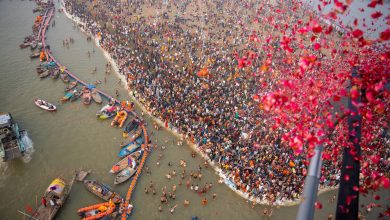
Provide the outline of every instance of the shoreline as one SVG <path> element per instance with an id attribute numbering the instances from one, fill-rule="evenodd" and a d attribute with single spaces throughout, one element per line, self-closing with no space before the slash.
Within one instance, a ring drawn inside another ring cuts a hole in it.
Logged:
<path id="1" fill-rule="evenodd" d="M 241 197 L 246 200 L 257 204 L 264 205 L 269 205 L 270 201 L 265 200 L 261 200 L 255 197 L 250 197 L 248 194 L 234 188 L 230 179 L 223 172 L 218 166 L 215 162 L 211 161 L 207 155 L 203 152 L 200 149 L 196 144 L 191 142 L 184 134 L 180 134 L 176 128 L 171 126 L 165 127 L 165 123 L 158 118 L 141 103 L 140 97 L 136 97 L 132 94 L 139 94 L 135 91 L 132 91 L 128 85 L 127 81 L 124 75 L 120 74 L 120 72 L 117 64 L 108 52 L 100 46 L 98 39 L 94 36 L 88 31 L 84 29 L 85 23 L 80 21 L 81 19 L 68 13 L 68 12 L 64 6 L 63 0 L 61 0 L 59 4 L 62 9 L 65 16 L 77 24 L 77 28 L 79 28 L 83 33 L 92 38 L 96 46 L 102 51 L 105 58 L 110 62 L 112 66 L 116 76 L 124 83 L 127 93 L 131 99 L 140 108 L 142 112 L 148 114 L 152 120 L 162 127 L 169 131 L 176 137 L 186 141 L 189 147 L 194 151 L 201 155 L 203 159 L 207 161 L 211 166 L 219 177 L 224 180 L 224 184 L 233 191 Z M 271 205 L 278 206 L 282 206 L 287 207 L 292 206 L 299 205 L 301 198 L 294 200 L 276 201 Z M 329 188 L 329 187 L 324 188 L 320 188 L 317 195 L 338 189 L 338 186 Z M 82 24 L 82 27 L 78 26 Z"/>

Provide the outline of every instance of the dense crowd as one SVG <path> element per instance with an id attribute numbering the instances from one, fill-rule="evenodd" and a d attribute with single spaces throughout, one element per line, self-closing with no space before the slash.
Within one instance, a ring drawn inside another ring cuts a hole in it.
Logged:
<path id="1" fill-rule="evenodd" d="M 266 94 L 274 82 L 282 76 L 283 71 L 291 67 L 285 60 L 286 54 L 280 49 L 281 45 L 280 39 L 269 34 L 274 28 L 265 22 L 271 15 L 281 26 L 294 23 L 307 12 L 301 11 L 289 14 L 291 4 L 275 5 L 262 4 L 262 11 L 258 1 L 245 1 L 240 4 L 230 0 L 206 1 L 174 0 L 165 4 L 160 0 L 143 0 L 126 2 L 105 0 L 93 1 L 85 1 L 65 0 L 65 6 L 67 11 L 85 23 L 84 28 L 99 40 L 100 46 L 110 53 L 117 64 L 121 74 L 126 77 L 130 92 L 154 115 L 198 145 L 201 151 L 207 154 L 210 160 L 217 164 L 234 187 L 252 197 L 265 201 L 280 202 L 297 199 L 301 193 L 308 162 L 306 157 L 296 155 L 281 138 L 286 130 L 269 126 L 270 119 L 262 113 L 257 100 L 252 96 Z M 340 177 L 339 164 L 328 160 L 323 163 L 321 182 L 322 187 L 332 187 L 337 185 Z M 273 47 L 273 58 L 272 65 L 279 70 L 263 74 L 260 82 L 256 73 L 271 51 L 263 51 L 252 43 L 257 38 Z M 252 64 L 240 63 L 238 57 L 246 56 Z M 297 27 L 285 28 L 285 33 L 296 31 Z M 328 59 L 318 51 L 311 51 L 321 57 Z M 284 13 L 275 13 L 275 7 Z M 295 50 L 298 45 L 290 44 Z"/>

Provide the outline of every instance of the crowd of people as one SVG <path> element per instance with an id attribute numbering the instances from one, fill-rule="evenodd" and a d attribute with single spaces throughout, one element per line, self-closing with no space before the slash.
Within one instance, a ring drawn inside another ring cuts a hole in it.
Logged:
<path id="1" fill-rule="evenodd" d="M 296 155 L 282 139 L 285 129 L 272 127 L 269 118 L 263 114 L 258 102 L 253 97 L 267 93 L 274 82 L 282 76 L 283 71 L 292 67 L 285 61 L 286 54 L 280 49 L 282 45 L 279 37 L 271 36 L 274 27 L 266 22 L 271 15 L 277 21 L 279 26 L 286 26 L 285 33 L 296 31 L 298 27 L 287 26 L 311 12 L 298 11 L 288 13 L 293 5 L 286 2 L 282 5 L 264 4 L 259 1 L 244 1 L 239 4 L 231 0 L 203 1 L 180 0 L 170 1 L 155 0 L 123 1 L 86 1 L 66 0 L 64 4 L 67 12 L 84 23 L 83 28 L 96 38 L 102 48 L 108 52 L 118 65 L 119 71 L 126 79 L 130 92 L 156 117 L 165 122 L 166 126 L 174 128 L 198 146 L 223 172 L 229 182 L 233 183 L 233 187 L 245 193 L 250 197 L 273 203 L 280 203 L 298 199 L 301 193 L 308 162 L 307 157 Z M 339 164 L 329 160 L 324 161 L 320 183 L 324 187 L 334 187 L 339 183 L 340 173 Z M 267 72 L 264 68 L 261 77 L 257 74 L 270 53 L 254 45 L 256 39 L 265 43 L 272 48 L 272 66 L 277 67 L 278 71 Z M 245 56 L 248 62 L 240 63 L 237 58 Z M 311 53 L 327 59 L 319 50 Z M 297 45 L 291 43 L 291 47 L 297 50 Z M 279 9 L 283 13 L 276 13 Z"/>

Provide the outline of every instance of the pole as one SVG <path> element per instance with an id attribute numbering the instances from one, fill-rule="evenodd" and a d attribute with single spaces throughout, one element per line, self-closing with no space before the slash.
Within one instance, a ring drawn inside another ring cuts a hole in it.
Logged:
<path id="1" fill-rule="evenodd" d="M 300 204 L 296 220 L 312 220 L 314 216 L 314 212 L 315 208 L 314 205 L 317 199 L 318 186 L 321 173 L 322 161 L 322 156 L 323 146 L 319 145 L 320 146 L 316 146 L 314 155 L 311 159 L 309 167 L 308 174 L 305 179 L 305 182 L 303 192 L 301 199 L 302 199 L 302 203 Z"/>
<path id="2" fill-rule="evenodd" d="M 337 205 L 336 216 L 336 220 L 351 220 L 358 219 L 359 203 L 359 191 L 354 187 L 359 187 L 360 161 L 359 161 L 361 154 L 360 142 L 361 134 L 361 115 L 359 115 L 359 109 L 351 102 L 353 101 L 358 103 L 361 102 L 361 95 L 355 100 L 349 99 L 348 104 L 349 109 L 351 112 L 348 118 L 349 141 L 351 144 L 351 146 L 344 147 L 340 183 Z M 354 81 L 360 78 L 357 67 L 352 68 L 351 90 L 355 86 L 356 86 Z"/>

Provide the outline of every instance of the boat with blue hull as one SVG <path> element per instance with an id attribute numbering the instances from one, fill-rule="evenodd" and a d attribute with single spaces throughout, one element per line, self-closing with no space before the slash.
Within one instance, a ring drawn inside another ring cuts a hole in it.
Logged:
<path id="1" fill-rule="evenodd" d="M 26 147 L 22 140 L 23 136 L 27 135 L 27 132 L 23 130 L 20 130 L 18 125 L 13 119 L 10 113 L 0 113 L 0 156 L 3 161 L 7 161 L 15 159 L 24 156 L 25 150 L 26 152 Z"/>

